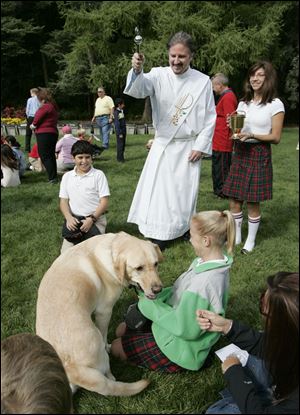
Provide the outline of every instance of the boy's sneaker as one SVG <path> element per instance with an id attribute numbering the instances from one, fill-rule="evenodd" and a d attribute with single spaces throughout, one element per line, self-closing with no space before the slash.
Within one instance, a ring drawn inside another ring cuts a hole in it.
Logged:
<path id="1" fill-rule="evenodd" d="M 59 180 L 57 179 L 51 179 L 53 180 L 49 180 L 48 183 L 51 184 L 58 184 L 59 182 Z"/>

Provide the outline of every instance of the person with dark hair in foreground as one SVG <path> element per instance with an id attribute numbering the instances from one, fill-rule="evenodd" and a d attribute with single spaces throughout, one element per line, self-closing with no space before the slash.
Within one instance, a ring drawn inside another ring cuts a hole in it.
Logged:
<path id="1" fill-rule="evenodd" d="M 299 273 L 279 272 L 267 278 L 267 288 L 262 294 L 260 300 L 260 311 L 263 316 L 265 329 L 263 332 L 252 329 L 237 321 L 227 319 L 213 312 L 206 310 L 197 310 L 197 320 L 202 330 L 209 332 L 220 332 L 236 345 L 250 353 L 246 366 L 242 367 L 240 360 L 236 355 L 230 355 L 223 361 L 222 370 L 229 387 L 220 393 L 223 398 L 208 408 L 206 414 L 261 414 L 265 413 L 278 414 L 299 414 L 299 408 Z"/>

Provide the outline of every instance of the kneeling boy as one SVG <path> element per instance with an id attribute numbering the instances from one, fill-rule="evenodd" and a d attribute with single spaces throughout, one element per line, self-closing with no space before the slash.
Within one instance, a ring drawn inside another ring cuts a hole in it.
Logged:
<path id="1" fill-rule="evenodd" d="M 108 201 L 110 193 L 107 179 L 104 173 L 100 170 L 93 168 L 92 163 L 92 157 L 93 149 L 90 143 L 80 140 L 73 144 L 71 151 L 75 164 L 74 170 L 66 173 L 62 176 L 59 195 L 60 199 L 60 209 L 64 216 L 67 229 L 71 231 L 76 231 L 79 221 L 75 216 L 84 217 L 81 221 L 80 232 L 88 233 L 94 224 L 103 235 L 105 232 L 107 222 L 105 215 L 108 205 Z M 75 244 L 64 239 L 62 244 L 61 253 Z"/>

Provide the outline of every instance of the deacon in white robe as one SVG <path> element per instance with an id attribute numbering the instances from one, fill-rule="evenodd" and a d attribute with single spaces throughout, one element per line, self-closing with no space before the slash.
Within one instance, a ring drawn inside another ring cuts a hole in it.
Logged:
<path id="1" fill-rule="evenodd" d="M 208 76 L 189 67 L 192 54 L 183 73 L 180 67 L 181 45 L 169 49 L 169 57 L 170 67 L 162 67 L 154 68 L 145 75 L 142 70 L 138 74 L 132 69 L 128 72 L 127 82 L 124 93 L 136 98 L 143 98 L 150 96 L 152 108 L 153 125 L 156 131 L 155 138 L 142 171 L 132 202 L 128 217 L 128 222 L 137 224 L 141 233 L 146 237 L 156 240 L 167 241 L 175 239 L 183 235 L 189 230 L 191 217 L 196 211 L 200 177 L 201 159 L 202 154 L 211 154 L 211 149 L 216 117 L 215 106 L 211 83 Z M 176 66 L 178 60 L 178 68 L 173 68 L 174 61 Z M 191 154 L 200 155 L 191 159 Z"/>

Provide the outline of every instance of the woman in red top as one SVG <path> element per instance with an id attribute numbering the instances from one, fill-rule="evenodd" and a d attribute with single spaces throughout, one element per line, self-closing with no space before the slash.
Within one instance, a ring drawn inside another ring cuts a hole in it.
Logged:
<path id="1" fill-rule="evenodd" d="M 57 177 L 57 173 L 55 149 L 58 136 L 57 122 L 58 120 L 58 107 L 49 90 L 45 88 L 39 88 L 37 96 L 42 105 L 36 112 L 31 128 L 35 130 L 36 137 L 38 148 L 38 152 L 42 162 L 45 167 L 48 177 L 49 183 L 53 184 L 58 182 Z"/>

